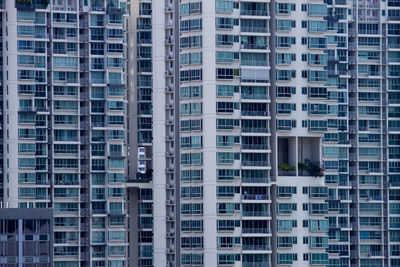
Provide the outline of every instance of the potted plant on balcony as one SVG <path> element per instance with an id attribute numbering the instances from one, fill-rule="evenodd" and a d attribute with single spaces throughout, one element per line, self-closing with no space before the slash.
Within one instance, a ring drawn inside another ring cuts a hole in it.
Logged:
<path id="1" fill-rule="evenodd" d="M 282 170 L 282 175 L 294 175 L 293 172 L 296 169 L 295 166 L 291 166 L 286 163 L 280 163 L 279 165 L 278 163 L 278 168 Z"/>
<path id="2" fill-rule="evenodd" d="M 285 163 L 281 163 L 277 166 L 281 169 L 287 171 L 291 170 L 295 170 L 295 167 L 293 166 L 291 166 Z"/>
<path id="3" fill-rule="evenodd" d="M 323 175 L 323 171 L 319 164 L 320 163 L 311 163 L 311 161 L 308 165 L 308 172 L 310 176 L 317 176 L 322 177 Z"/>
<path id="4" fill-rule="evenodd" d="M 305 174 L 308 170 L 308 165 L 306 163 L 302 162 L 298 162 L 298 168 L 300 175 L 305 175 Z"/>

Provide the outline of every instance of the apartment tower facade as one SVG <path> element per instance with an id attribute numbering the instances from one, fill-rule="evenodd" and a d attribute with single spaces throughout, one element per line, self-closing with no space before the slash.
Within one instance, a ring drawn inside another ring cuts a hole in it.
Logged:
<path id="1" fill-rule="evenodd" d="M 270 266 L 399 266 L 399 159 L 399 124 L 400 2 L 364 0 L 262 1 L 251 0 L 233 1 L 131 1 L 131 21 L 135 47 L 131 52 L 137 57 L 132 70 L 130 91 L 137 102 L 131 102 L 133 115 L 137 114 L 132 127 L 137 127 L 138 138 L 133 149 L 135 156 L 131 170 L 139 173 L 144 160 L 152 176 L 140 175 L 132 185 L 135 194 L 129 193 L 133 216 L 154 218 L 145 219 L 147 230 L 130 226 L 130 232 L 148 237 L 131 248 L 140 252 L 153 250 L 153 258 L 144 252 L 129 263 L 147 267 L 140 258 L 155 266 Z M 153 230 L 153 235 L 140 232 Z M 151 139 L 144 142 L 143 135 Z"/>
<path id="2" fill-rule="evenodd" d="M 348 0 L 243 0 L 239 1 L 161 0 L 90 0 L 22 1 L 0 1 L 2 44 L 2 177 L 1 208 L 53 208 L 52 258 L 56 267 L 191 266 L 232 266 L 255 267 L 284 266 L 318 266 L 343 267 L 400 266 L 400 1 Z M 25 261 L 11 264 L 31 264 Z"/>
<path id="3" fill-rule="evenodd" d="M 124 17 L 127 1 L 100 0 L 96 1 L 61 0 L 53 1 L 17 1 L 2 1 L 2 60 L 3 130 L 2 154 L 4 161 L 2 172 L 4 193 L 2 203 L 3 208 L 38 208 L 53 209 L 53 235 L 52 258 L 55 266 L 125 266 L 127 255 L 125 196 L 126 127 L 125 116 L 125 46 Z M 18 266 L 30 263 L 17 261 Z"/>

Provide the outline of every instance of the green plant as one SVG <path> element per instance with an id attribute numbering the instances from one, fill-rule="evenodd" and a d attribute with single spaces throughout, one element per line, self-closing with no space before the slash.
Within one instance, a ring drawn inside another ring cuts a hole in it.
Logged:
<path id="1" fill-rule="evenodd" d="M 318 165 L 320 164 L 314 163 L 309 163 L 308 167 L 308 171 L 310 176 L 323 176 L 322 168 Z"/>
<path id="2" fill-rule="evenodd" d="M 304 171 L 308 170 L 308 165 L 306 163 L 302 162 L 298 162 L 298 168 L 300 171 Z"/>
<path id="3" fill-rule="evenodd" d="M 287 171 L 291 170 L 295 170 L 295 167 L 293 166 L 291 166 L 285 163 L 281 163 L 277 165 L 279 166 L 278 167 L 283 170 Z"/>

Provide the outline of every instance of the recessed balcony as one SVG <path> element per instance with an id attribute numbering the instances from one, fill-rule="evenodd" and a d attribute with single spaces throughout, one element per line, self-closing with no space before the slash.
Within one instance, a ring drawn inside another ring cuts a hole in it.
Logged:
<path id="1" fill-rule="evenodd" d="M 320 163 L 320 158 L 321 138 L 317 137 L 278 137 L 278 176 L 322 176 L 322 169 Z"/>

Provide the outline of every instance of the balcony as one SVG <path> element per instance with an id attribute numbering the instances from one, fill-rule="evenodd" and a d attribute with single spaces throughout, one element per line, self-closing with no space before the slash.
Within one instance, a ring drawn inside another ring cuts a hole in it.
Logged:
<path id="1" fill-rule="evenodd" d="M 270 233 L 270 232 L 269 228 L 242 228 L 242 234 L 265 234 Z"/>
<path id="2" fill-rule="evenodd" d="M 242 262 L 242 267 L 271 267 L 270 263 L 268 262 Z"/>
<path id="3" fill-rule="evenodd" d="M 279 164 L 278 167 L 278 176 L 296 176 L 296 170 L 294 166 L 290 166 L 286 164 Z"/>
<path id="4" fill-rule="evenodd" d="M 270 200 L 269 195 L 263 194 L 244 194 L 246 195 L 242 195 L 241 198 L 243 200 Z"/>
<path id="5" fill-rule="evenodd" d="M 108 214 L 113 215 L 125 215 L 125 211 L 120 209 L 110 209 Z"/>
<path id="6" fill-rule="evenodd" d="M 255 166 L 264 167 L 268 167 L 270 166 L 270 162 L 266 161 L 250 160 L 242 160 L 242 166 Z"/>
<path id="7" fill-rule="evenodd" d="M 316 177 L 318 176 L 322 177 L 323 175 L 323 170 L 320 162 L 314 162 L 307 161 L 303 162 L 298 162 L 299 177 L 300 176 L 312 176 Z"/>
<path id="8" fill-rule="evenodd" d="M 373 35 L 379 35 L 381 34 L 381 30 L 365 29 L 359 29 L 358 32 L 358 34 Z"/>
<path id="9" fill-rule="evenodd" d="M 374 195 L 368 196 L 369 195 L 365 196 L 360 196 L 360 198 L 363 198 L 368 200 L 369 201 L 379 201 L 383 200 L 382 196 L 378 195 Z"/>
<path id="10" fill-rule="evenodd" d="M 243 49 L 258 49 L 265 50 L 267 49 L 267 45 L 265 44 L 260 44 L 244 43 L 246 44 L 242 44 L 241 47 Z"/>
<path id="11" fill-rule="evenodd" d="M 269 66 L 269 62 L 268 64 L 266 60 L 243 60 L 242 58 L 241 62 L 241 66 L 258 66 L 265 67 Z"/>
<path id="12" fill-rule="evenodd" d="M 400 48 L 400 43 L 389 43 L 388 46 L 388 48 Z"/>
<path id="13" fill-rule="evenodd" d="M 383 252 L 381 251 L 370 251 L 366 253 L 360 253 L 360 256 L 363 257 L 378 257 L 383 256 Z"/>
<path id="14" fill-rule="evenodd" d="M 264 117 L 268 116 L 268 111 L 258 111 L 246 110 L 242 110 L 241 113 L 242 116 L 264 116 Z"/>
<path id="15" fill-rule="evenodd" d="M 260 251 L 264 251 L 271 250 L 270 246 L 268 245 L 242 245 L 242 250 L 249 250 Z"/>
<path id="16" fill-rule="evenodd" d="M 242 10 L 244 9 L 240 10 L 240 15 L 245 16 L 268 16 L 268 14 L 267 10 Z"/>
<path id="17" fill-rule="evenodd" d="M 243 134 L 244 133 L 269 133 L 269 128 L 265 128 L 251 127 L 243 127 L 241 129 Z"/>
<path id="18" fill-rule="evenodd" d="M 107 10 L 103 7 L 99 5 L 94 5 L 90 7 L 91 11 L 99 12 L 103 12 Z"/>
<path id="19" fill-rule="evenodd" d="M 241 32 L 259 33 L 268 33 L 268 28 L 266 27 L 250 27 L 242 26 L 241 28 Z"/>
<path id="20" fill-rule="evenodd" d="M 61 238 L 56 238 L 55 240 L 54 238 L 54 243 L 57 244 L 75 244 L 79 241 L 77 239 L 73 239 Z"/>
<path id="21" fill-rule="evenodd" d="M 253 217 L 268 217 L 270 216 L 268 211 L 243 211 L 242 214 L 242 216 Z"/>
<path id="22" fill-rule="evenodd" d="M 321 145 L 321 138 L 317 137 L 298 137 L 297 139 L 292 137 L 279 137 L 278 140 L 278 175 L 281 176 L 322 176 L 322 169 L 319 163 L 320 160 L 319 149 Z"/>
<path id="23" fill-rule="evenodd" d="M 49 3 L 48 2 L 50 1 L 41 1 L 41 3 L 33 3 L 32 0 L 16 0 L 15 4 L 15 8 L 16 8 L 19 10 L 33 11 L 37 9 L 47 9 Z M 1 8 L 4 8 L 4 4 L 2 2 Z"/>
<path id="24" fill-rule="evenodd" d="M 114 15 L 120 15 L 125 14 L 125 10 L 122 8 L 120 8 L 113 6 L 109 4 L 106 9 L 107 14 Z"/>
<path id="25" fill-rule="evenodd" d="M 243 182 L 241 183 L 268 183 L 270 182 L 269 178 L 260 178 L 246 177 L 242 177 L 241 181 Z"/>
<path id="26" fill-rule="evenodd" d="M 242 149 L 259 150 L 267 150 L 269 149 L 269 145 L 267 144 L 242 144 L 241 147 Z"/>
<path id="27" fill-rule="evenodd" d="M 92 214 L 106 214 L 106 210 L 104 209 L 93 209 L 92 212 Z"/>
<path id="28" fill-rule="evenodd" d="M 269 96 L 266 94 L 259 94 L 255 93 L 257 94 L 246 93 L 242 93 L 241 96 L 242 99 L 248 99 L 265 100 L 269 100 Z"/>

